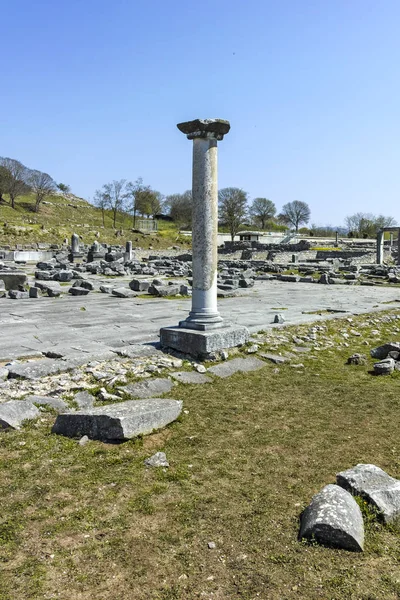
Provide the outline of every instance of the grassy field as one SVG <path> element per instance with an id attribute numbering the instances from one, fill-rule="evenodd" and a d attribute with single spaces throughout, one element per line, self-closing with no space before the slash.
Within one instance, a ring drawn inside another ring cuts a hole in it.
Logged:
<path id="1" fill-rule="evenodd" d="M 335 479 L 335 473 L 361 462 L 371 462 L 400 477 L 399 402 L 400 372 L 388 377 L 373 377 L 369 372 L 373 359 L 365 366 L 346 366 L 347 357 L 357 351 L 368 354 L 370 347 L 399 337 L 399 322 L 373 315 L 328 321 L 317 348 L 309 341 L 310 351 L 292 359 L 292 364 L 301 362 L 305 367 L 267 364 L 261 371 L 238 375 L 203 386 L 177 386 L 172 397 L 183 400 L 185 410 L 180 420 L 161 432 L 119 445 L 90 442 L 81 448 L 76 441 L 49 433 L 54 416 L 48 413 L 22 430 L 1 433 L 0 491 L 3 499 L 0 521 L 1 600 L 50 599 L 76 600 L 131 599 L 178 600 L 202 598 L 216 600 L 290 599 L 393 600 L 400 597 L 400 547 L 398 526 L 384 527 L 365 509 L 366 552 L 358 554 L 297 542 L 298 517 L 315 492 Z M 258 336 L 263 348 L 276 352 L 292 349 L 291 334 L 302 335 L 310 328 L 303 326 Z M 145 469 L 143 459 L 157 451 L 166 451 L 170 469 Z M 209 549 L 210 540 L 217 548 Z"/>
<path id="2" fill-rule="evenodd" d="M 39 242 L 61 244 L 65 238 L 70 238 L 73 233 L 77 233 L 84 243 L 90 244 L 96 239 L 101 242 L 112 244 L 124 244 L 129 240 L 133 241 L 133 245 L 146 249 L 152 246 L 156 250 L 165 248 L 177 244 L 184 248 L 190 245 L 190 238 L 179 235 L 179 230 L 174 223 L 158 221 L 159 230 L 157 234 L 144 235 L 132 232 L 132 216 L 119 213 L 116 224 L 117 231 L 122 229 L 123 235 L 116 237 L 111 211 L 105 211 L 104 227 L 101 211 L 82 199 L 65 197 L 60 195 L 51 196 L 45 200 L 51 204 L 41 204 L 38 214 L 34 212 L 34 198 L 32 194 L 18 198 L 15 210 L 6 202 L 0 204 L 0 244 L 26 244 Z"/>

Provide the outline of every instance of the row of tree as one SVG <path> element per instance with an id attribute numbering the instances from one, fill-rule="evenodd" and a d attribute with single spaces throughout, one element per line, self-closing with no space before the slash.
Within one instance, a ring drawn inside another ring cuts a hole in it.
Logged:
<path id="1" fill-rule="evenodd" d="M 137 214 L 148 217 L 154 217 L 162 212 L 168 214 L 172 220 L 181 225 L 191 226 L 192 213 L 192 194 L 190 190 L 183 193 L 172 194 L 165 197 L 159 192 L 144 184 L 142 178 L 138 178 L 135 182 L 124 180 L 115 180 L 104 185 L 95 192 L 94 201 L 95 205 L 102 210 L 104 224 L 105 211 L 111 209 L 115 228 L 119 211 L 133 214 L 133 226 L 135 227 Z M 309 206 L 305 203 L 297 200 L 284 205 L 279 216 L 273 202 L 266 198 L 255 198 L 249 206 L 248 194 L 242 189 L 230 187 L 219 190 L 220 223 L 228 228 L 233 239 L 241 226 L 250 220 L 263 229 L 270 223 L 293 227 L 297 232 L 300 225 L 308 222 L 311 214 Z"/>
<path id="2" fill-rule="evenodd" d="M 34 209 L 37 213 L 40 205 L 45 198 L 56 191 L 57 189 L 65 193 L 69 192 L 70 188 L 65 184 L 58 184 L 46 173 L 36 170 L 30 169 L 17 160 L 9 158 L 0 157 L 0 201 L 5 202 L 4 195 L 8 195 L 11 207 L 15 208 L 16 199 L 28 193 L 33 193 L 35 197 L 35 204 Z"/>

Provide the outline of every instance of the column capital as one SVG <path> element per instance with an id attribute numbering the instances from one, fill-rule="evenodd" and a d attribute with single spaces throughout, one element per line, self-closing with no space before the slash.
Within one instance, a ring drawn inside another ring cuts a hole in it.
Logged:
<path id="1" fill-rule="evenodd" d="M 229 121 L 221 119 L 196 119 L 194 120 L 177 124 L 178 129 L 183 133 L 186 134 L 188 139 L 203 138 L 215 139 L 221 141 L 223 138 L 230 130 L 230 125 Z"/>

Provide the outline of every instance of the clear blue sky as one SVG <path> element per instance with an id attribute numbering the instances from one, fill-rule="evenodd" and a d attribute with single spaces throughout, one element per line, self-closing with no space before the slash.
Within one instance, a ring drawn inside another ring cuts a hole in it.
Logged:
<path id="1" fill-rule="evenodd" d="M 91 200 L 96 188 L 113 179 L 143 177 L 145 183 L 166 194 L 183 191 L 191 186 L 191 143 L 176 129 L 176 123 L 195 118 L 221 117 L 231 121 L 231 131 L 219 145 L 219 186 L 243 187 L 251 197 L 269 197 L 279 207 L 295 198 L 309 203 L 314 224 L 341 224 L 346 215 L 359 211 L 390 214 L 400 221 L 399 199 L 400 183 L 400 76 L 400 2 L 396 0 L 245 0 L 113 0 L 16 0 L 2 3 L 0 126 L 0 156 L 16 157 L 28 166 L 48 172 L 59 182 L 69 183 L 76 194 Z"/>

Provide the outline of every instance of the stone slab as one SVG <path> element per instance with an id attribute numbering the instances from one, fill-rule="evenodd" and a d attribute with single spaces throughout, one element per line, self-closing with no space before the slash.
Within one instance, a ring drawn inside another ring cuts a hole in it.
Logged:
<path id="1" fill-rule="evenodd" d="M 84 354 L 65 360 L 44 358 L 46 359 L 22 363 L 18 363 L 9 367 L 9 378 L 18 378 L 32 380 L 69 371 L 92 360 L 107 360 L 115 357 L 115 353 L 111 351 L 105 351 L 104 353 L 92 355 L 90 354 Z"/>
<path id="2" fill-rule="evenodd" d="M 276 364 L 281 364 L 289 362 L 290 360 L 289 358 L 282 356 L 269 353 L 259 353 L 259 356 Z"/>
<path id="3" fill-rule="evenodd" d="M 170 379 L 162 378 L 155 378 L 153 379 L 147 379 L 137 383 L 133 383 L 119 388 L 120 390 L 137 398 L 149 398 L 158 396 L 162 394 L 167 393 L 171 390 L 174 384 Z"/>
<path id="4" fill-rule="evenodd" d="M 190 371 L 183 371 L 179 372 L 174 372 L 170 374 L 175 380 L 185 384 L 203 384 L 212 382 L 212 378 L 204 374 L 196 372 Z"/>
<path id="5" fill-rule="evenodd" d="M 96 439 L 104 441 L 115 441 L 129 439 L 141 435 L 148 434 L 163 427 L 177 419 L 182 409 L 182 402 L 171 399 L 154 398 L 143 400 L 133 400 L 71 413 L 66 413 L 58 415 L 51 432 L 69 437 L 82 438 L 85 434 L 90 439 Z"/>
<path id="6" fill-rule="evenodd" d="M 219 377 L 224 378 L 228 377 L 238 372 L 249 372 L 258 370 L 266 366 L 265 362 L 255 357 L 249 357 L 247 358 L 236 358 L 219 364 L 211 367 L 207 370 L 213 374 Z"/>
<path id="7" fill-rule="evenodd" d="M 24 398 L 24 400 L 36 404 L 43 406 L 49 406 L 59 411 L 64 411 L 69 407 L 61 398 L 48 396 L 31 395 Z"/>
<path id="8" fill-rule="evenodd" d="M 359 464 L 352 468 L 337 474 L 336 478 L 339 485 L 353 494 L 362 496 L 379 510 L 384 522 L 390 522 L 396 519 L 400 516 L 400 480 L 393 478 L 380 468 L 372 464 Z"/>
<path id="9" fill-rule="evenodd" d="M 13 400 L 11 401 L 0 404 L 0 429 L 19 429 L 25 420 L 30 419 L 34 419 L 40 415 L 40 411 L 32 402 L 24 400 Z"/>
<path id="10" fill-rule="evenodd" d="M 309 505 L 302 514 L 299 535 L 299 539 L 305 539 L 314 540 L 323 545 L 354 551 L 363 551 L 364 541 L 364 526 L 360 508 L 350 493 L 336 485 L 329 484 L 313 497 Z"/>
<path id="11" fill-rule="evenodd" d="M 160 342 L 162 347 L 167 347 L 172 348 L 186 354 L 199 357 L 206 356 L 211 353 L 227 348 L 244 345 L 248 340 L 250 335 L 247 327 L 237 326 L 228 326 L 206 331 L 200 331 L 178 327 L 162 328 L 160 331 Z"/>

